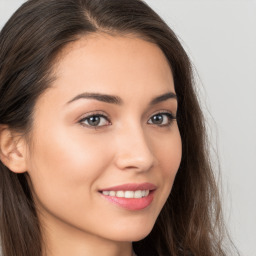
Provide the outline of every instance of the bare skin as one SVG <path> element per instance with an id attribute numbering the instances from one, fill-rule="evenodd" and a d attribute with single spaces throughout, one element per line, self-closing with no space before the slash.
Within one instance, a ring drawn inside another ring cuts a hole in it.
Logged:
<path id="1" fill-rule="evenodd" d="M 173 77 L 167 61 L 159 47 L 134 36 L 113 36 L 97 34 L 82 38 L 66 47 L 61 54 L 54 71 L 56 78 L 51 88 L 38 98 L 34 113 L 34 122 L 30 136 L 31 142 L 24 152 L 24 165 L 22 170 L 26 170 L 31 179 L 45 243 L 45 256 L 132 256 L 132 241 L 139 241 L 149 234 L 171 190 L 181 159 L 181 140 L 175 116 L 177 111 L 177 100 L 173 97 L 164 97 L 159 100 L 159 95 L 175 95 Z M 154 199 L 149 206 L 140 210 L 129 210 L 106 200 L 100 191 L 104 188 L 130 183 L 140 184 L 145 182 L 155 184 Z M 89 93 L 111 95 L 117 98 L 118 102 L 104 102 L 100 99 L 83 97 Z M 88 117 L 92 117 L 94 122 L 90 123 Z"/>

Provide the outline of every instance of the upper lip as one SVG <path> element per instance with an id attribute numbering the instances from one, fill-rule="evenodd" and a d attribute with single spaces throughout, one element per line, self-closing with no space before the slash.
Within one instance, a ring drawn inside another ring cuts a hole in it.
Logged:
<path id="1" fill-rule="evenodd" d="M 145 190 L 155 190 L 157 188 L 156 185 L 155 185 L 151 183 L 146 182 L 144 183 L 129 183 L 116 186 L 100 189 L 100 191 L 128 191 Z"/>

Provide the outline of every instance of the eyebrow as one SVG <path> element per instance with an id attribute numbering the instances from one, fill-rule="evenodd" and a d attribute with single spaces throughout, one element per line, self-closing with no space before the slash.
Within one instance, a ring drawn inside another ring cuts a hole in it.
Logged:
<path id="1" fill-rule="evenodd" d="M 110 95 L 97 93 L 83 93 L 74 97 L 74 98 L 67 102 L 67 104 L 68 104 L 77 100 L 82 99 L 92 99 L 108 103 L 120 105 L 124 103 L 123 102 L 121 98 L 117 96 Z"/>
<path id="2" fill-rule="evenodd" d="M 98 93 L 92 93 L 84 92 L 86 93 L 82 93 L 74 97 L 74 98 L 67 102 L 67 104 L 69 104 L 77 100 L 82 99 L 92 99 L 107 103 L 119 105 L 121 105 L 123 104 L 123 100 L 118 96 L 111 95 Z M 169 92 L 162 95 L 156 97 L 151 100 L 150 105 L 155 105 L 161 102 L 165 101 L 169 99 L 176 99 L 177 101 L 177 97 L 176 94 L 172 92 Z"/>
<path id="3" fill-rule="evenodd" d="M 155 105 L 161 102 L 165 101 L 169 99 L 173 99 L 177 100 L 177 96 L 176 94 L 172 92 L 167 92 L 169 93 L 166 93 L 162 95 L 158 96 L 151 101 L 150 104 L 151 105 Z"/>

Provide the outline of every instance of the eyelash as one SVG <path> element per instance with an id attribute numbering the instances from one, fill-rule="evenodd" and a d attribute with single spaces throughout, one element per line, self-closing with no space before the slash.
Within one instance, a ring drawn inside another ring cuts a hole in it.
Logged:
<path id="1" fill-rule="evenodd" d="M 109 118 L 104 114 L 100 112 L 95 112 L 97 113 L 91 113 L 87 116 L 84 117 L 77 122 L 79 123 L 83 126 L 94 129 L 98 129 L 105 126 L 111 125 L 111 122 Z M 152 115 L 147 123 L 151 125 L 155 125 L 159 127 L 166 127 L 171 126 L 174 120 L 176 120 L 176 118 L 170 111 L 162 110 L 164 111 L 160 111 Z M 97 125 L 102 121 L 100 120 L 99 119 L 99 123 L 95 126 L 89 124 L 85 124 L 85 121 L 88 122 L 90 118 L 95 118 L 95 117 L 99 118 L 103 118 L 109 123 L 106 125 Z M 167 124 L 159 124 L 149 123 L 150 119 L 152 122 L 152 118 L 159 115 L 160 117 L 161 115 L 167 117 L 168 119 L 168 120 Z"/>
<path id="2" fill-rule="evenodd" d="M 161 110 L 163 111 L 160 111 L 152 115 L 149 120 L 150 120 L 154 117 L 158 115 L 166 116 L 168 120 L 167 124 L 163 124 L 157 125 L 158 124 L 153 124 L 151 125 L 156 125 L 160 127 L 166 127 L 171 126 L 174 120 L 176 120 L 176 116 L 174 116 L 174 114 L 169 111 L 165 110 Z"/>
<path id="3" fill-rule="evenodd" d="M 84 117 L 78 121 L 82 126 L 94 129 L 98 129 L 105 126 L 111 125 L 111 122 L 107 115 L 100 112 L 94 112 L 96 113 L 91 113 L 88 115 Z M 95 126 L 83 123 L 86 121 L 88 122 L 89 119 L 95 117 L 104 118 L 108 123 L 107 125 Z"/>

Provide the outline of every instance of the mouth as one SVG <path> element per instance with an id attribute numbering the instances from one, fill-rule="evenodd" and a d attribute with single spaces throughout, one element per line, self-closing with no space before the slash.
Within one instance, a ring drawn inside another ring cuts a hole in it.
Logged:
<path id="1" fill-rule="evenodd" d="M 101 191 L 102 194 L 106 196 L 118 197 L 121 198 L 142 198 L 148 196 L 150 192 L 150 190 L 145 190 L 127 191 L 121 191 L 123 190 L 116 191 L 110 190 L 112 191 L 107 191 L 103 190 L 105 191 Z"/>
<path id="2" fill-rule="evenodd" d="M 99 190 L 99 191 L 103 198 L 108 200 L 110 202 L 123 208 L 130 210 L 139 210 L 143 209 L 147 207 L 152 203 L 154 196 L 154 192 L 157 188 L 156 186 L 150 183 L 132 184 L 131 182 L 130 184 L 126 184 L 118 186 L 103 189 Z"/>

